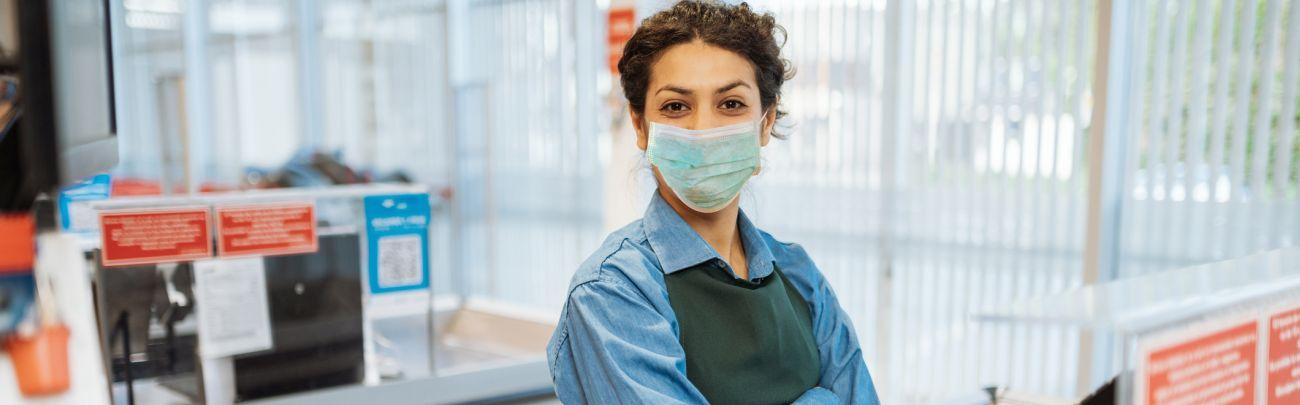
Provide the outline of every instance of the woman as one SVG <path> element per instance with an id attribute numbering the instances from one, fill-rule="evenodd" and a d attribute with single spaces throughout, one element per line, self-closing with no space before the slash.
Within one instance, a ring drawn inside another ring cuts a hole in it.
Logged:
<path id="1" fill-rule="evenodd" d="M 756 227 L 739 208 L 737 196 L 748 178 L 760 172 L 759 151 L 771 140 L 776 119 L 785 114 L 777 108 L 782 83 L 792 75 L 781 58 L 776 34 L 783 31 L 771 15 L 754 13 L 746 4 L 732 5 L 701 1 L 684 1 L 645 20 L 627 44 L 618 66 L 640 149 L 646 152 L 659 187 L 643 218 L 611 234 L 575 274 L 561 319 L 547 350 L 557 394 L 565 403 L 879 403 L 853 328 L 823 276 L 800 246 L 781 242 Z"/>

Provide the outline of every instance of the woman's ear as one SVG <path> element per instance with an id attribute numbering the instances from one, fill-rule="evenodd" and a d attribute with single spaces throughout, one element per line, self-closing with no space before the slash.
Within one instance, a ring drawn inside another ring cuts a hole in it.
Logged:
<path id="1" fill-rule="evenodd" d="M 641 150 L 646 152 L 648 145 L 648 138 L 647 125 L 643 118 L 643 115 L 629 108 L 629 112 L 630 118 L 635 130 L 637 138 L 637 147 Z"/>
<path id="2" fill-rule="evenodd" d="M 778 111 L 777 113 L 776 103 L 763 115 L 762 126 L 760 137 L 760 146 L 766 146 L 770 140 L 772 132 L 774 129 L 777 118 Z"/>

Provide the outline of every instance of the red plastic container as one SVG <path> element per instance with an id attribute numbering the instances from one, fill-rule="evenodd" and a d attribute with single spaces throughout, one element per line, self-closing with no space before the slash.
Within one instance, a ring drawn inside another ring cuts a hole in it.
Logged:
<path id="1" fill-rule="evenodd" d="M 54 394 L 64 392 L 69 388 L 68 347 L 69 330 L 62 325 L 50 325 L 42 328 L 37 334 L 30 336 L 12 336 L 4 343 L 11 358 L 20 390 L 24 396 L 36 396 Z"/>

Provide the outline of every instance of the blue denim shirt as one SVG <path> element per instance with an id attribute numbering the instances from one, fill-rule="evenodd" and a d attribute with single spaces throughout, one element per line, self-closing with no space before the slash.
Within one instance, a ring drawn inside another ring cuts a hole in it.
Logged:
<path id="1" fill-rule="evenodd" d="M 664 276 L 710 260 L 723 260 L 656 192 L 643 218 L 611 234 L 599 249 L 579 267 L 570 284 L 568 298 L 555 333 L 547 346 L 549 365 L 558 398 L 566 403 L 704 403 L 708 402 L 686 377 L 686 358 L 679 340 L 679 326 L 667 292 Z M 821 382 L 795 402 L 813 404 L 849 403 L 854 404 L 879 404 L 854 328 L 822 274 L 800 245 L 779 242 L 753 225 L 742 211 L 737 221 L 752 280 L 770 276 L 775 264 L 810 305 L 814 338 L 819 350 Z"/>

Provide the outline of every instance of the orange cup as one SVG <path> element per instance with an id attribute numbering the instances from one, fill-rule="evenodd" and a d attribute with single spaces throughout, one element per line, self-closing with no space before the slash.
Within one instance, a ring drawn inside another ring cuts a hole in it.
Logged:
<path id="1" fill-rule="evenodd" d="M 6 348 L 11 358 L 20 390 L 26 396 L 35 396 L 61 393 L 69 388 L 68 347 L 69 330 L 63 325 L 44 326 L 36 335 L 22 337 L 12 336 L 6 341 Z"/>

